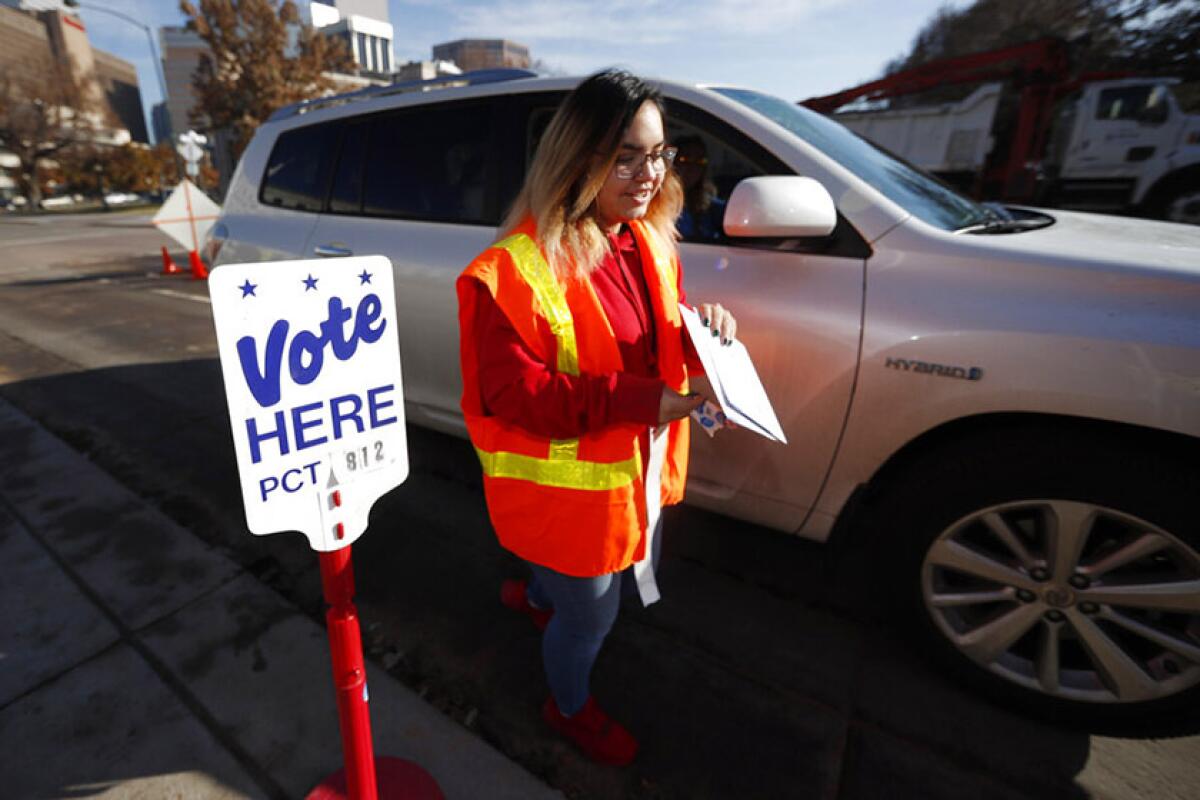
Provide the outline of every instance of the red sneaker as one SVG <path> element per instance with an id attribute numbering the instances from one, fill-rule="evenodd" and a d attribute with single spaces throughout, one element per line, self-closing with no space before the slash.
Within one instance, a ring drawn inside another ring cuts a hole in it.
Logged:
<path id="1" fill-rule="evenodd" d="M 548 624 L 553 614 L 553 610 L 537 608 L 530 604 L 526 594 L 527 582 L 523 580 L 510 579 L 502 582 L 500 593 L 500 598 L 502 605 L 529 617 L 539 630 L 544 630 Z"/>
<path id="2" fill-rule="evenodd" d="M 636 755 L 639 744 L 629 732 L 600 709 L 592 697 L 588 698 L 581 710 L 571 717 L 564 717 L 559 711 L 553 696 L 546 700 L 542 710 L 543 718 L 550 727 L 576 744 L 590 759 L 607 765 L 622 766 L 629 764 Z"/>

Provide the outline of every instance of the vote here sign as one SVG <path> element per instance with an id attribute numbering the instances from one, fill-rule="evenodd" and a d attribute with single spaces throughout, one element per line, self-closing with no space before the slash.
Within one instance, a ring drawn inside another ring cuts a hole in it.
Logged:
<path id="1" fill-rule="evenodd" d="M 384 256 L 225 265 L 213 271 L 208 281 L 248 527 L 255 535 L 294 530 L 304 532 L 314 550 L 330 552 L 350 544 L 365 531 L 373 502 L 408 477 L 400 360 L 391 264 Z"/>

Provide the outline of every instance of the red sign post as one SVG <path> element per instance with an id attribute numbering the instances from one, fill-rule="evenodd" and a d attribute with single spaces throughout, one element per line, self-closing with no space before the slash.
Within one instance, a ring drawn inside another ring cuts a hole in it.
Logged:
<path id="1" fill-rule="evenodd" d="M 319 554 L 323 593 L 329 607 L 326 614 L 343 751 L 344 769 L 328 777 L 307 795 L 307 800 L 374 800 L 379 799 L 442 800 L 443 795 L 431 775 L 411 762 L 389 757 L 374 758 L 368 706 L 368 693 L 357 611 L 352 600 L 355 591 L 350 546 L 338 550 Z"/>
<path id="2" fill-rule="evenodd" d="M 257 535 L 293 530 L 303 532 L 319 556 L 344 765 L 312 790 L 308 800 L 443 799 L 442 793 L 430 775 L 412 762 L 374 756 L 370 725 L 367 681 L 357 612 L 353 603 L 354 587 L 350 545 L 366 531 L 372 504 L 408 477 L 408 461 L 394 292 L 390 262 L 381 256 L 338 259 L 227 265 L 214 270 L 209 286 L 248 528 Z"/>

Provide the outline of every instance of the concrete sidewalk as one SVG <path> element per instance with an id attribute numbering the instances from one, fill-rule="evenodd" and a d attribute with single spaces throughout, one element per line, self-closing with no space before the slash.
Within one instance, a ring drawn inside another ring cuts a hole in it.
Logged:
<path id="1" fill-rule="evenodd" d="M 342 763 L 325 630 L 241 568 L 129 492 L 82 456 L 0 399 L 0 555 L 3 559 L 0 601 L 6 620 L 0 631 L 0 747 L 5 798 L 54 797 L 300 797 Z M 376 753 L 410 759 L 431 772 L 448 798 L 537 798 L 562 797 L 464 728 L 445 717 L 375 665 L 368 665 Z"/>

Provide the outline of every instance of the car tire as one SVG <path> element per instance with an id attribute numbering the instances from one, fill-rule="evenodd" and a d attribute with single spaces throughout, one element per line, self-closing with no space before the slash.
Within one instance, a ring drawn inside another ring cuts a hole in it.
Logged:
<path id="1" fill-rule="evenodd" d="M 1161 205 L 1160 217 L 1168 221 L 1196 225 L 1200 225 L 1200 190 L 1193 185 L 1180 188 L 1164 199 Z"/>
<path id="2" fill-rule="evenodd" d="M 1111 433 L 1053 425 L 982 431 L 954 438 L 915 457 L 878 503 L 875 531 L 890 536 L 892 592 L 920 651 L 964 683 L 1001 704 L 1054 722 L 1120 735 L 1180 735 L 1200 731 L 1200 481 L 1197 458 L 1152 433 Z M 1146 599 L 1157 590 L 1165 596 Z"/>

